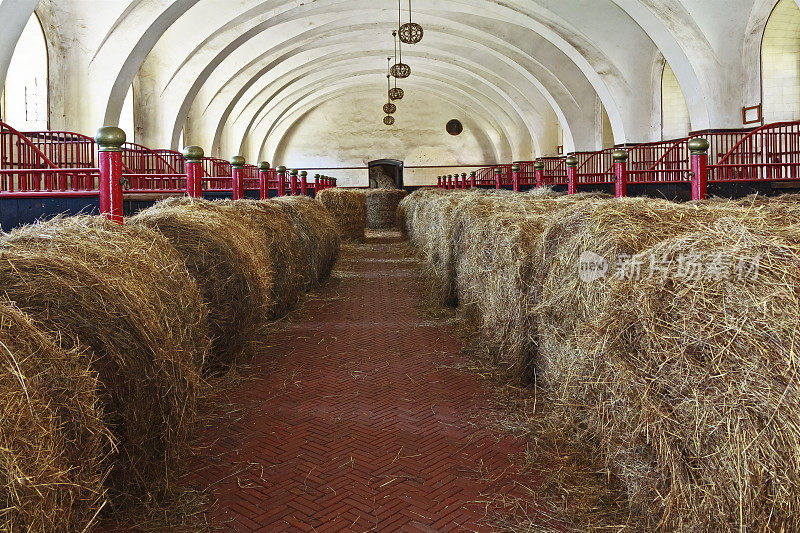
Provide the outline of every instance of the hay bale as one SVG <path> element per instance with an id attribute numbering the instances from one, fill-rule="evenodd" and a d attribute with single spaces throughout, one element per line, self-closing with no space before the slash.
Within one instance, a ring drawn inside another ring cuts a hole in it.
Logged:
<path id="1" fill-rule="evenodd" d="M 218 204 L 232 207 L 250 222 L 253 230 L 261 234 L 261 243 L 268 251 L 271 263 L 271 269 L 274 273 L 270 296 L 272 306 L 269 313 L 271 317 L 276 318 L 283 316 L 296 304 L 305 281 L 302 266 L 306 261 L 298 234 L 289 215 L 278 205 L 269 201 L 243 200 L 222 200 Z"/>
<path id="2" fill-rule="evenodd" d="M 500 363 L 511 374 L 521 375 L 525 373 L 525 366 L 534 356 L 536 333 L 533 324 L 533 308 L 536 302 L 530 300 L 530 288 L 535 272 L 540 266 L 534 258 L 541 235 L 552 218 L 560 216 L 570 207 L 582 200 L 567 196 L 531 197 L 526 195 L 523 201 L 511 201 L 506 197 L 487 196 L 467 203 L 455 211 L 452 235 L 455 270 L 455 286 L 458 302 L 475 324 L 480 344 L 496 363 Z"/>
<path id="3" fill-rule="evenodd" d="M 0 530 L 56 532 L 84 531 L 103 504 L 105 495 L 102 484 L 108 465 L 104 460 L 112 438 L 102 422 L 97 392 L 97 375 L 89 369 L 90 357 L 75 351 L 65 351 L 58 347 L 21 312 L 8 302 L 0 301 L 0 428 Z"/>
<path id="4" fill-rule="evenodd" d="M 406 191 L 398 189 L 369 189 L 366 193 L 366 227 L 369 229 L 390 229 L 395 227 L 398 204 L 407 195 Z"/>
<path id="5" fill-rule="evenodd" d="M 330 275 L 339 253 L 340 241 L 338 230 L 332 217 L 320 202 L 307 197 L 297 196 L 284 196 L 271 200 L 279 207 L 285 211 L 290 218 L 299 238 L 302 258 L 301 264 L 305 264 L 305 272 L 303 276 L 305 289 L 309 290 L 316 286 Z"/>
<path id="6" fill-rule="evenodd" d="M 242 357 L 245 348 L 269 314 L 273 272 L 270 257 L 262 235 L 255 231 L 250 223 L 232 207 L 200 199 L 184 198 L 173 198 L 159 202 L 128 220 L 131 226 L 153 228 L 163 234 L 182 256 L 189 272 L 196 280 L 201 294 L 209 309 L 209 329 L 212 340 L 208 369 L 217 370 L 235 362 Z"/>
<path id="7" fill-rule="evenodd" d="M 795 228 L 766 225 L 756 230 L 725 217 L 698 232 L 665 239 L 633 259 L 648 262 L 651 255 L 665 262 L 655 277 L 615 282 L 592 331 L 582 339 L 583 349 L 594 362 L 586 381 L 591 436 L 598 440 L 612 470 L 624 481 L 632 505 L 643 513 L 653 529 L 689 531 L 797 531 L 800 527 L 800 382 L 796 344 L 800 323 L 800 232 Z M 689 276 L 682 261 L 689 256 L 706 266 Z"/>
<path id="8" fill-rule="evenodd" d="M 366 195 L 364 190 L 354 189 L 329 188 L 320 192 L 316 197 L 329 212 L 339 228 L 340 236 L 344 239 L 358 240 L 365 238 L 366 218 Z"/>
<path id="9" fill-rule="evenodd" d="M 110 479 L 115 492 L 135 494 L 153 492 L 168 481 L 184 450 L 195 420 L 199 370 L 207 349 L 206 312 L 195 283 L 188 273 L 181 257 L 163 237 L 149 229 L 116 225 L 99 217 L 83 216 L 57 219 L 17 229 L 0 239 L 0 286 L 4 295 L 27 313 L 45 330 L 58 333 L 68 347 L 89 347 L 92 353 L 91 366 L 98 375 L 106 425 L 120 443 L 112 458 L 114 465 Z"/>
<path id="10" fill-rule="evenodd" d="M 419 189 L 402 199 L 398 205 L 397 216 L 397 223 L 406 238 L 414 242 L 414 235 L 415 213 L 416 209 L 431 197 L 438 196 L 444 196 L 448 191 L 438 188 L 427 188 L 423 189 Z"/>

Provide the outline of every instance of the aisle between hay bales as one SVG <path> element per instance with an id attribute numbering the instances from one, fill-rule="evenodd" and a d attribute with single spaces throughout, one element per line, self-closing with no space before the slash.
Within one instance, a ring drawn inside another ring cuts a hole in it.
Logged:
<path id="1" fill-rule="evenodd" d="M 372 233 L 364 244 L 345 246 L 332 280 L 309 300 L 298 318 L 276 335 L 258 360 L 278 362 L 261 373 L 257 360 L 252 374 L 260 377 L 244 383 L 230 398 L 237 419 L 220 424 L 200 438 L 207 445 L 188 481 L 193 486 L 213 492 L 208 522 L 239 531 L 339 531 L 411 531 L 488 530 L 498 497 L 519 495 L 535 481 L 517 472 L 508 457 L 524 453 L 524 442 L 497 433 L 490 425 L 488 394 L 475 375 L 456 368 L 464 359 L 450 326 L 424 320 L 419 307 L 423 297 L 416 267 L 396 233 Z"/>

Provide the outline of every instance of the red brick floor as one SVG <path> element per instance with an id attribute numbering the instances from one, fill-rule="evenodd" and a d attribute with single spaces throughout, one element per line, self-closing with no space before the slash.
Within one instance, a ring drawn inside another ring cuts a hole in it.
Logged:
<path id="1" fill-rule="evenodd" d="M 516 471 L 509 456 L 524 452 L 524 443 L 494 430 L 487 421 L 489 405 L 486 391 L 474 374 L 453 368 L 465 360 L 450 326 L 424 320 L 418 308 L 422 297 L 415 263 L 405 254 L 397 236 L 372 236 L 364 245 L 346 248 L 331 282 L 307 301 L 301 317 L 275 336 L 254 365 L 254 377 L 230 396 L 233 408 L 242 407 L 243 416 L 236 421 L 218 425 L 200 437 L 206 445 L 186 483 L 214 493 L 207 520 L 229 531 L 487 531 L 487 518 L 497 510 L 486 502 L 501 494 L 514 495 L 533 479 Z M 259 376 L 259 361 L 274 361 L 263 374 Z"/>

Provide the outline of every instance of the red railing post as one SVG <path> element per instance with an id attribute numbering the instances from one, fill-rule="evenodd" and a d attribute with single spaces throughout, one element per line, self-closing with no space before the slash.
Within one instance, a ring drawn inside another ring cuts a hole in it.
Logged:
<path id="1" fill-rule="evenodd" d="M 495 167 L 494 171 L 495 177 L 495 188 L 497 189 L 501 189 L 502 187 L 502 173 L 503 171 L 501 167 Z"/>
<path id="2" fill-rule="evenodd" d="M 278 196 L 285 196 L 285 180 L 286 166 L 280 166 L 275 170 L 277 170 L 278 190 Z"/>
<path id="3" fill-rule="evenodd" d="M 688 147 L 690 152 L 692 179 L 692 200 L 703 200 L 707 198 L 708 166 L 708 154 L 709 142 L 703 138 L 693 138 L 688 143 Z"/>
<path id="4" fill-rule="evenodd" d="M 512 172 L 512 187 L 514 191 L 519 192 L 520 190 L 519 174 L 521 168 L 519 164 L 513 164 L 511 168 Z"/>
<path id="5" fill-rule="evenodd" d="M 437 176 L 437 188 L 441 188 L 441 176 Z"/>
<path id="6" fill-rule="evenodd" d="M 544 163 L 541 161 L 535 161 L 533 167 L 534 165 L 535 184 L 536 188 L 540 188 L 543 186 L 544 178 Z"/>
<path id="7" fill-rule="evenodd" d="M 314 186 L 313 187 L 315 195 L 318 191 L 319 193 L 320 176 L 319 174 L 315 174 L 313 180 L 314 180 L 313 184 Z"/>
<path id="8" fill-rule="evenodd" d="M 452 175 L 448 175 L 446 179 L 446 184 L 445 189 L 449 190 L 452 189 Z"/>
<path id="9" fill-rule="evenodd" d="M 186 146 L 183 151 L 183 156 L 185 160 L 186 184 L 186 192 L 189 197 L 198 198 L 202 197 L 202 181 L 203 171 L 202 160 L 204 156 L 204 152 L 202 148 L 198 146 Z"/>
<path id="10" fill-rule="evenodd" d="M 470 174 L 470 186 L 471 188 L 475 188 L 476 186 L 476 171 L 471 171 Z"/>
<path id="11" fill-rule="evenodd" d="M 292 196 L 298 196 L 298 170 L 293 168 L 290 172 L 290 191 Z"/>
<path id="12" fill-rule="evenodd" d="M 300 174 L 300 191 L 302 196 L 307 196 L 308 187 L 307 176 L 307 171 L 301 171 Z"/>
<path id="13" fill-rule="evenodd" d="M 259 197 L 262 201 L 269 198 L 269 192 L 268 183 L 270 166 L 269 162 L 264 161 L 259 164 Z"/>
<path id="14" fill-rule="evenodd" d="M 244 181 L 243 176 L 244 172 L 245 158 L 241 156 L 235 156 L 231 159 L 232 173 L 231 171 L 232 183 L 233 200 L 238 200 L 244 198 Z"/>
<path id="15" fill-rule="evenodd" d="M 122 225 L 123 219 L 122 168 L 122 146 L 126 140 L 125 132 L 118 127 L 102 127 L 97 132 L 95 138 L 98 145 L 99 159 L 99 192 L 100 198 L 99 205 L 101 215 Z"/>
<path id="16" fill-rule="evenodd" d="M 568 156 L 565 161 L 567 168 L 568 190 L 568 194 L 575 194 L 578 192 L 577 187 L 577 172 L 578 158 L 574 156 Z"/>
<path id="17" fill-rule="evenodd" d="M 466 173 L 462 173 L 461 176 L 461 185 L 462 189 L 466 189 L 467 187 L 467 175 Z"/>
<path id="18" fill-rule="evenodd" d="M 629 155 L 627 150 L 619 149 L 613 152 L 612 156 L 614 163 L 615 187 L 615 196 L 618 198 L 625 197 L 627 193 L 627 162 Z"/>

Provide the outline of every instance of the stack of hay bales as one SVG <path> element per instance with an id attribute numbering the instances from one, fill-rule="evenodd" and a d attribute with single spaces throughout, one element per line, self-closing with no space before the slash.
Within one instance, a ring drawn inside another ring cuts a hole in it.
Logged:
<path id="1" fill-rule="evenodd" d="M 328 211 L 336 223 L 342 239 L 359 240 L 364 239 L 367 220 L 366 207 L 366 194 L 364 190 L 356 189 L 329 188 L 320 192 L 316 197 Z"/>
<path id="2" fill-rule="evenodd" d="M 107 450 L 114 464 L 109 480 L 116 493 L 138 495 L 166 484 L 178 464 L 195 421 L 199 371 L 208 350 L 206 310 L 195 282 L 189 275 L 179 253 L 160 235 L 148 229 L 116 225 L 98 217 L 71 217 L 19 228 L 0 239 L 0 284 L 4 296 L 25 311 L 40 328 L 59 336 L 66 347 L 89 351 L 84 356 L 99 380 L 104 422 L 118 440 L 117 448 Z"/>
<path id="3" fill-rule="evenodd" d="M 369 229 L 381 230 L 382 229 L 393 229 L 396 225 L 396 219 L 398 206 L 401 201 L 407 194 L 404 190 L 396 189 L 369 189 L 366 193 L 366 227 Z"/>
<path id="4" fill-rule="evenodd" d="M 243 200 L 234 201 L 226 200 L 218 202 L 219 205 L 232 207 L 250 223 L 252 229 L 262 235 L 258 247 L 266 247 L 273 273 L 270 295 L 271 305 L 270 316 L 274 318 L 284 316 L 297 302 L 304 282 L 302 268 L 304 259 L 299 237 L 290 217 L 280 206 L 269 201 Z"/>
<path id="5" fill-rule="evenodd" d="M 90 357 L 72 350 L 66 351 L 57 346 L 20 311 L 8 302 L 0 301 L 0 423 L 0 531 L 82 531 L 89 526 L 106 498 L 102 482 L 109 465 L 104 459 L 113 439 L 102 422 L 102 412 L 97 393 L 97 376 L 90 368 Z"/>
<path id="6" fill-rule="evenodd" d="M 308 290 L 316 286 L 330 275 L 339 252 L 340 244 L 339 232 L 335 222 L 329 213 L 320 202 L 310 198 L 301 196 L 283 196 L 273 200 L 290 218 L 299 239 L 299 244 L 305 270 L 303 274 L 304 288 Z"/>
<path id="7" fill-rule="evenodd" d="M 476 199 L 455 191 L 412 193 L 402 204 L 402 216 L 410 239 L 420 250 L 429 270 L 441 270 L 448 260 L 438 251 L 450 247 L 458 299 L 478 319 L 479 337 L 502 361 L 546 390 L 562 420 L 572 424 L 578 441 L 603 453 L 609 469 L 622 480 L 633 506 L 642 513 L 652 529 L 704 531 L 715 530 L 797 530 L 800 505 L 800 383 L 795 345 L 800 326 L 800 229 L 794 198 L 680 204 L 644 198 L 605 200 L 589 195 L 552 198 L 550 194 L 521 201 L 506 195 Z M 686 257 L 701 257 L 727 265 L 729 276 L 700 269 L 700 278 L 687 275 Z M 588 277 L 578 269 L 588 261 L 605 267 Z M 759 258 L 757 271 L 745 263 Z"/>
<path id="8" fill-rule="evenodd" d="M 199 199 L 185 198 L 175 198 L 159 202 L 128 220 L 130 225 L 155 229 L 167 238 L 181 255 L 190 274 L 196 279 L 203 298 L 209 309 L 209 319 L 212 342 L 210 369 L 216 370 L 236 362 L 241 357 L 245 347 L 273 308 L 270 297 L 274 272 L 264 233 L 254 228 L 252 223 L 234 207 Z"/>

